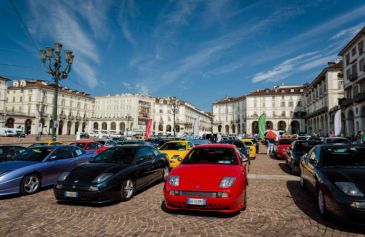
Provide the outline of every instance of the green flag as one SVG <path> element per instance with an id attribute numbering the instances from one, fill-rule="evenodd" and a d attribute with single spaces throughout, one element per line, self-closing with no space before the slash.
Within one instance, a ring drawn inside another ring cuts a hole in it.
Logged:
<path id="1" fill-rule="evenodd" d="M 265 135 L 264 135 L 266 120 L 266 116 L 267 115 L 263 114 L 259 117 L 258 124 L 259 122 L 259 135 L 261 139 L 265 139 Z"/>

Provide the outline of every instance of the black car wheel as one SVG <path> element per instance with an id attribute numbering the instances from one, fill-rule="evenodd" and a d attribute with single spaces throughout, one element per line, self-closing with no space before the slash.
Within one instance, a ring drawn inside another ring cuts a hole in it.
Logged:
<path id="1" fill-rule="evenodd" d="M 121 199 L 122 201 L 126 201 L 132 198 L 134 193 L 134 184 L 133 180 L 129 179 L 125 181 L 124 181 L 122 185 L 121 192 Z"/>
<path id="2" fill-rule="evenodd" d="M 22 180 L 20 188 L 21 192 L 21 193 L 26 195 L 35 193 L 40 190 L 41 184 L 41 180 L 38 174 L 31 174 L 26 176 Z"/>
<path id="3" fill-rule="evenodd" d="M 321 190 L 319 190 L 317 200 L 318 207 L 319 211 L 322 216 L 326 216 L 327 212 L 325 202 L 324 196 Z"/>

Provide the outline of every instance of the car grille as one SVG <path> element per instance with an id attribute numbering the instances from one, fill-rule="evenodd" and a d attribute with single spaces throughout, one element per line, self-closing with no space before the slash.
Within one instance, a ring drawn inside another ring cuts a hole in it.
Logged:
<path id="1" fill-rule="evenodd" d="M 182 196 L 200 197 L 210 198 L 214 198 L 218 195 L 217 194 L 216 192 L 207 192 L 191 191 L 179 191 L 179 195 Z"/>

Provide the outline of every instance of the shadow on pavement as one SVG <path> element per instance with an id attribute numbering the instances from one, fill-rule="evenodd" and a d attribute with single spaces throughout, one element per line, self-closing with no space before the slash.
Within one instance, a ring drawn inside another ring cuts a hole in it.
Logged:
<path id="1" fill-rule="evenodd" d="M 318 210 L 316 205 L 317 201 L 313 195 L 308 191 L 301 188 L 299 181 L 287 181 L 287 187 L 295 204 L 299 207 L 300 210 L 312 219 L 317 222 L 327 227 L 341 231 L 354 233 L 361 234 L 365 234 L 365 226 L 354 224 L 343 222 L 332 217 L 323 218 L 320 214 Z"/>
<path id="2" fill-rule="evenodd" d="M 19 198 L 27 196 L 35 195 L 36 193 L 28 195 L 24 195 L 20 193 L 16 194 L 12 194 L 8 195 L 0 196 L 0 200 L 4 200 L 16 198 Z M 41 193 L 40 192 L 48 190 L 53 188 L 53 186 L 46 186 L 48 187 L 44 187 L 40 189 L 37 193 Z"/>
<path id="3" fill-rule="evenodd" d="M 165 201 L 162 201 L 161 205 L 161 209 L 165 212 L 172 215 L 177 215 L 194 216 L 199 217 L 218 218 L 231 218 L 236 216 L 240 214 L 240 210 L 239 212 L 229 213 L 225 213 L 213 212 L 205 211 L 185 210 L 171 210 L 167 209 L 165 205 Z"/>
<path id="4" fill-rule="evenodd" d="M 286 173 L 290 175 L 297 176 L 299 175 L 297 175 L 292 173 L 290 166 L 285 163 L 280 163 L 278 164 L 280 168 L 280 169 L 284 171 Z"/>

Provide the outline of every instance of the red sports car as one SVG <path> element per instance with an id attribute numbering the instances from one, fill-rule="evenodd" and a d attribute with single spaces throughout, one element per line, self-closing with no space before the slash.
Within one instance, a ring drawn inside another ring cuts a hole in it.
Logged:
<path id="1" fill-rule="evenodd" d="M 286 152 L 293 141 L 297 140 L 296 139 L 290 138 L 280 138 L 275 144 L 275 154 L 277 158 L 281 159 L 285 159 L 286 155 Z"/>
<path id="2" fill-rule="evenodd" d="M 92 141 L 78 141 L 73 143 L 69 144 L 71 145 L 74 145 L 82 148 L 86 150 L 91 151 L 98 153 L 100 153 L 105 150 L 109 148 L 110 147 L 105 146 L 98 142 Z"/>
<path id="3" fill-rule="evenodd" d="M 207 144 L 194 147 L 185 157 L 180 166 L 171 170 L 164 187 L 165 207 L 171 210 L 183 209 L 188 210 L 215 211 L 226 213 L 236 212 L 246 208 L 247 164 L 247 159 L 238 151 L 234 145 L 226 144 Z"/>

